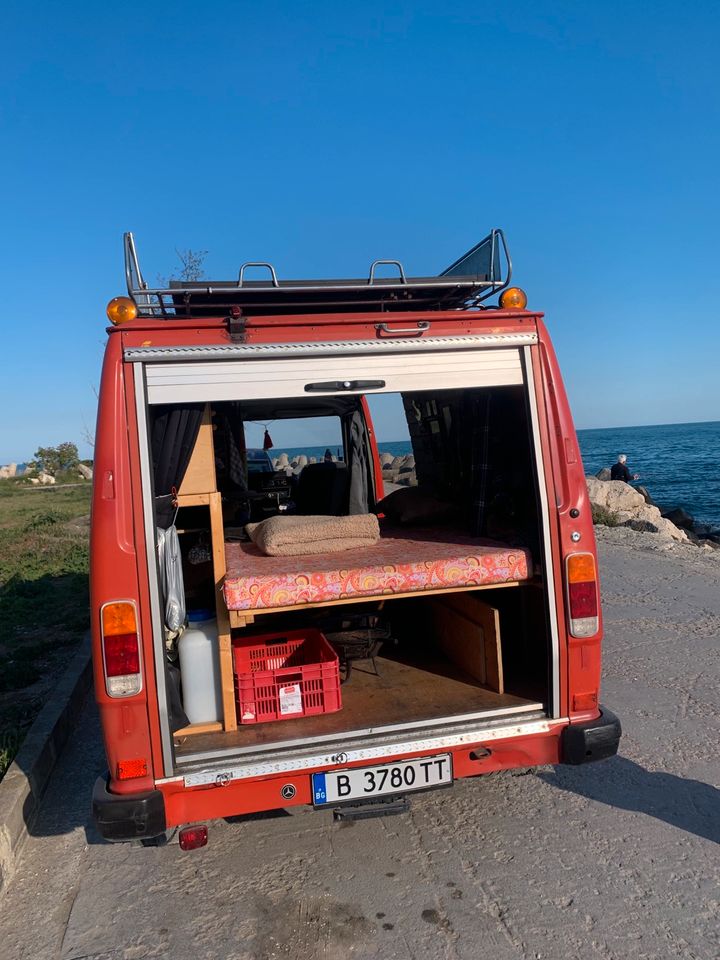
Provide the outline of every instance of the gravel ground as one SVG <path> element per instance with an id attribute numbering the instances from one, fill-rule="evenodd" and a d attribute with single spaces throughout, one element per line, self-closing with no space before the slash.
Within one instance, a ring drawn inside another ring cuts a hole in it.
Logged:
<path id="1" fill-rule="evenodd" d="M 718 638 L 720 631 L 720 555 L 685 546 L 664 546 L 655 538 L 625 530 L 599 531 L 606 630 L 603 700 L 621 716 L 625 731 L 619 758 L 582 768 L 553 768 L 461 781 L 452 790 L 416 797 L 409 815 L 339 826 L 328 815 L 309 811 L 212 824 L 208 848 L 184 855 L 177 846 L 154 849 L 102 844 L 88 823 L 89 794 L 103 760 L 93 707 L 88 705 L 75 742 L 61 763 L 16 877 L 3 899 L 0 920 L 0 957 L 16 960 L 140 960 L 152 957 L 264 960 L 271 958 L 415 958 L 448 960 L 570 958 L 617 960 L 720 957 L 720 768 L 717 757 L 720 705 Z"/>

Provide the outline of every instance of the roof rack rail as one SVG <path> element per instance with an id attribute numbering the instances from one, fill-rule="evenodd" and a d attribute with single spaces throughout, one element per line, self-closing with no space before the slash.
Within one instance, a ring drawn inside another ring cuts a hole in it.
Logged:
<path id="1" fill-rule="evenodd" d="M 494 230 L 436 277 L 407 277 L 399 260 L 379 259 L 371 264 L 367 279 L 279 280 L 272 263 L 252 261 L 241 264 L 236 281 L 170 281 L 167 287 L 150 288 L 143 277 L 132 232 L 124 233 L 125 272 L 128 292 L 137 305 L 139 316 L 174 319 L 222 316 L 236 306 L 249 316 L 307 313 L 382 312 L 477 309 L 484 300 L 507 287 L 511 279 L 512 265 L 503 230 Z M 268 270 L 268 278 L 248 280 L 245 275 L 249 268 Z M 398 276 L 378 276 L 378 267 L 397 267 Z"/>

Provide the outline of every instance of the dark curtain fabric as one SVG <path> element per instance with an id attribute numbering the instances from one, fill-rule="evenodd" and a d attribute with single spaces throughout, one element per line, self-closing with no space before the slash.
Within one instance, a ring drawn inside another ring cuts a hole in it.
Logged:
<path id="1" fill-rule="evenodd" d="M 153 407 L 153 418 L 151 432 L 151 447 L 155 486 L 157 522 L 160 527 L 165 528 L 172 523 L 174 509 L 170 495 L 173 489 L 178 489 L 185 474 L 197 437 L 204 409 L 204 403 Z"/>
<path id="2" fill-rule="evenodd" d="M 190 722 L 184 710 L 181 695 L 181 675 L 178 667 L 166 660 L 165 664 L 166 670 L 166 677 L 167 699 L 170 728 L 173 733 L 189 725 Z"/>
<path id="3" fill-rule="evenodd" d="M 348 515 L 367 514 L 370 510 L 372 495 L 369 454 L 369 439 L 366 425 L 362 412 L 358 409 L 350 416 L 347 429 L 348 441 L 348 465 L 350 473 Z"/>
<path id="4" fill-rule="evenodd" d="M 474 536 L 481 536 L 486 532 L 489 458 L 488 458 L 492 400 L 491 391 L 482 391 L 473 395 L 466 407 L 466 414 L 469 430 L 469 528 Z"/>
<path id="5" fill-rule="evenodd" d="M 214 420 L 218 430 L 214 433 L 216 466 L 220 487 L 223 491 L 247 494 L 245 438 L 239 404 L 232 403 L 216 408 Z"/>

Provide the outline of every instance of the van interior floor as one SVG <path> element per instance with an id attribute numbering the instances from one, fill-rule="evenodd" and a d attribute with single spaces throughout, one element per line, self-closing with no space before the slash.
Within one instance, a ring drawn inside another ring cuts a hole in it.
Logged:
<path id="1" fill-rule="evenodd" d="M 216 753 L 247 753 L 304 740 L 331 740 L 353 735 L 376 733 L 395 725 L 414 725 L 450 719 L 500 716 L 507 713 L 527 713 L 544 710 L 543 702 L 507 693 L 499 694 L 470 679 L 442 656 L 428 652 L 421 657 L 414 655 L 412 664 L 397 656 L 379 656 L 375 658 L 378 675 L 374 674 L 371 660 L 354 664 L 350 681 L 342 686 L 342 710 L 333 713 L 296 719 L 241 725 L 236 731 L 200 734 L 175 738 L 176 760 L 181 763 Z"/>

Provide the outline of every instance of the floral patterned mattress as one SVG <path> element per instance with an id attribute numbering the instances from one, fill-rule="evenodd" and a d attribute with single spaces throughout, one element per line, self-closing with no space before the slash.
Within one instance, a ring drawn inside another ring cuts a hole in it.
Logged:
<path id="1" fill-rule="evenodd" d="M 525 580 L 532 576 L 532 563 L 529 551 L 471 537 L 440 528 L 425 529 L 385 528 L 380 541 L 371 547 L 334 553 L 289 557 L 272 557 L 261 553 L 252 543 L 227 542 L 225 546 L 227 571 L 223 589 L 227 609 L 237 611 L 267 609 L 336 600 L 379 596 L 465 586 L 498 584 Z"/>

